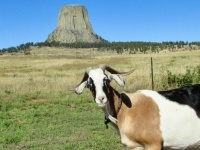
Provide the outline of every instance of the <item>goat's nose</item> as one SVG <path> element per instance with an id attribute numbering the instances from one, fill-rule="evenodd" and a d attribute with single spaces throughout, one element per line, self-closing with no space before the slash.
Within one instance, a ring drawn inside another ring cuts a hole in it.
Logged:
<path id="1" fill-rule="evenodd" d="M 104 97 L 105 96 L 100 96 L 99 95 L 98 100 L 103 101 Z"/>

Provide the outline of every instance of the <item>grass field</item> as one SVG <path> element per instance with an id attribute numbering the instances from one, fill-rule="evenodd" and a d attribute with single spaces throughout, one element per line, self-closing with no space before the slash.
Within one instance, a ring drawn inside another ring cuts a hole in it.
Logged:
<path id="1" fill-rule="evenodd" d="M 153 57 L 155 89 L 160 90 L 164 89 L 163 85 L 165 81 L 167 70 L 175 74 L 184 74 L 187 68 L 193 68 L 200 64 L 200 50 L 168 53 L 156 54 L 136 54 L 132 55 L 124 54 L 117 54 L 113 52 L 98 52 L 94 49 L 79 49 L 51 48 L 47 47 L 39 48 L 32 47 L 31 55 L 24 55 L 23 53 L 13 54 L 5 54 L 0 57 L 0 145 L 0 149 L 48 149 L 101 150 L 106 150 L 110 149 L 121 150 L 122 148 L 119 137 L 112 126 L 106 129 L 104 123 L 104 116 L 101 110 L 95 104 L 90 93 L 87 89 L 79 96 L 67 90 L 76 86 L 81 80 L 84 72 L 87 67 L 96 67 L 100 64 L 108 64 L 114 68 L 121 71 L 127 71 L 132 69 L 136 69 L 134 73 L 125 77 L 127 87 L 121 88 L 114 83 L 111 84 L 120 91 L 134 92 L 139 89 L 151 89 L 151 71 L 150 58 Z"/>

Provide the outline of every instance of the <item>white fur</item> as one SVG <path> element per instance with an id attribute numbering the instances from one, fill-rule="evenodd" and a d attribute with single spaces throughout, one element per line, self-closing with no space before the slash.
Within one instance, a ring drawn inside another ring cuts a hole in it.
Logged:
<path id="1" fill-rule="evenodd" d="M 103 79 L 106 77 L 105 74 L 104 74 L 102 69 L 98 68 L 99 69 L 94 69 L 89 72 L 89 78 L 90 76 L 93 80 L 94 84 L 96 88 L 96 95 L 95 100 L 97 104 L 101 107 L 104 107 L 108 100 L 107 99 L 106 95 L 103 90 L 102 88 L 103 86 Z M 97 98 L 100 96 L 103 96 L 104 97 L 103 101 L 101 101 Z"/>
<path id="2" fill-rule="evenodd" d="M 109 76 L 108 74 L 108 78 L 111 80 L 114 79 L 118 85 L 123 86 L 121 87 L 125 86 L 125 82 L 122 76 L 118 74 L 110 74 Z"/>
<path id="3" fill-rule="evenodd" d="M 75 90 L 77 94 L 81 94 L 82 93 L 84 89 L 87 84 L 87 81 L 86 81 L 82 83 L 77 87 L 76 86 Z"/>
<path id="4" fill-rule="evenodd" d="M 107 76 L 106 76 L 101 68 L 97 68 L 97 69 L 90 70 L 89 75 L 93 80 L 94 84 L 96 88 L 96 95 L 95 100 L 97 104 L 101 107 L 105 107 L 107 102 L 108 102 L 108 100 L 105 93 L 102 88 L 103 88 L 103 80 L 104 78 L 108 78 L 108 79 L 112 80 L 114 79 L 120 86 L 124 86 L 125 84 L 125 82 L 122 76 L 118 74 L 110 74 Z M 101 101 L 97 98 L 100 97 L 104 97 L 103 101 Z"/>
<path id="5" fill-rule="evenodd" d="M 164 147 L 167 147 L 175 149 L 184 149 L 190 147 L 199 147 L 200 149 L 200 118 L 198 118 L 195 111 L 190 107 L 186 105 L 182 105 L 175 102 L 173 102 L 167 99 L 155 91 L 145 90 L 141 90 L 140 92 L 150 97 L 155 101 L 159 108 L 160 112 L 160 126 L 164 142 Z"/>

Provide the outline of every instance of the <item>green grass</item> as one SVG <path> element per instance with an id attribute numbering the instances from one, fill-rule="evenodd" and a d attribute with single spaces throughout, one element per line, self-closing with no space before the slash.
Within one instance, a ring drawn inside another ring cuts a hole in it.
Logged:
<path id="1" fill-rule="evenodd" d="M 113 127 L 106 129 L 104 125 L 104 116 L 100 109 L 96 105 L 93 101 L 91 97 L 89 91 L 79 97 L 73 93 L 69 92 L 61 93 L 53 93 L 55 94 L 41 92 L 42 97 L 36 96 L 34 94 L 30 95 L 26 94 L 17 94 L 15 93 L 1 96 L 0 111 L 0 129 L 1 133 L 0 140 L 0 148 L 3 149 L 81 149 L 103 149 L 121 149 L 119 137 Z M 44 101 L 44 95 L 46 95 L 45 99 Z M 36 97 L 38 99 L 31 99 Z"/>

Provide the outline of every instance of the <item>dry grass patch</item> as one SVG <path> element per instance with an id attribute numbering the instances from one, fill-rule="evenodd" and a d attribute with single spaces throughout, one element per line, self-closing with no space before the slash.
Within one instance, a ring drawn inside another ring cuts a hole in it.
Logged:
<path id="1" fill-rule="evenodd" d="M 15 90 L 13 91 L 21 90 L 23 91 L 28 89 L 31 90 L 43 89 L 45 90 L 54 89 L 51 87 L 55 87 L 59 90 L 66 89 L 70 87 L 75 86 L 82 78 L 83 73 L 87 67 L 96 67 L 100 64 L 107 64 L 118 70 L 123 71 L 131 70 L 136 69 L 134 73 L 126 78 L 128 89 L 133 91 L 139 88 L 151 88 L 151 84 L 150 71 L 151 73 L 150 59 L 152 56 L 154 67 L 154 75 L 156 84 L 159 85 L 161 81 L 161 77 L 169 70 L 173 73 L 185 73 L 187 67 L 191 68 L 196 66 L 200 64 L 200 55 L 199 50 L 192 51 L 176 52 L 157 54 L 135 54 L 131 55 L 127 54 L 117 54 L 113 52 L 99 52 L 94 49 L 75 49 L 59 48 L 45 47 L 41 48 L 33 47 L 31 53 L 33 55 L 25 55 L 21 53 L 16 55 L 2 55 L 0 61 L 0 80 L 2 84 L 0 86 L 2 92 L 10 88 Z M 76 59 L 77 52 L 80 55 L 85 55 L 89 56 L 80 59 Z"/>

